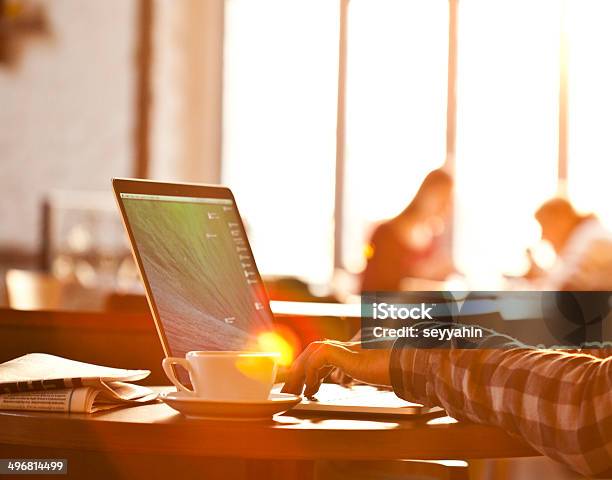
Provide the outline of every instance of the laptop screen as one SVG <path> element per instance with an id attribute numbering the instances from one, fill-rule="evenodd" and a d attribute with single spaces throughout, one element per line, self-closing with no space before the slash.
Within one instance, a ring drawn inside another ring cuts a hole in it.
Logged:
<path id="1" fill-rule="evenodd" d="M 120 195 L 137 250 L 139 254 L 171 355 L 179 357 L 192 350 L 255 350 L 258 334 L 272 330 L 272 320 L 265 291 L 258 272 L 234 202 L 228 199 L 121 193 Z"/>

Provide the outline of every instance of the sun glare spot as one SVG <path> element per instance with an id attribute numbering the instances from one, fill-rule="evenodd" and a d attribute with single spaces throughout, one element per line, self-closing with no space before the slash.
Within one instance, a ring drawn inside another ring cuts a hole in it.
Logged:
<path id="1" fill-rule="evenodd" d="M 280 357 L 278 361 L 279 365 L 284 366 L 288 366 L 292 363 L 294 356 L 294 347 L 283 337 L 275 332 L 264 332 L 257 337 L 259 349 L 266 352 L 276 352 L 280 353 Z"/>

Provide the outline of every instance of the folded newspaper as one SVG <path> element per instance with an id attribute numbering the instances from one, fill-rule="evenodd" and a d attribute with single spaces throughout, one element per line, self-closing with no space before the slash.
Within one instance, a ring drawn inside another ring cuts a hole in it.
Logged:
<path id="1" fill-rule="evenodd" d="M 126 382 L 144 379 L 150 374 L 150 370 L 128 370 L 83 363 L 52 355 L 40 353 L 32 353 L 0 364 L 0 410 L 25 410 L 54 411 L 80 413 L 91 413 L 121 406 L 147 403 L 155 400 L 158 396 L 152 389 Z"/>

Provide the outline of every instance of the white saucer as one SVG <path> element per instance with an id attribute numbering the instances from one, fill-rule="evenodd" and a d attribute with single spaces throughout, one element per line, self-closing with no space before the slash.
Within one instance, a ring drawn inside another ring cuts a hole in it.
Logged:
<path id="1" fill-rule="evenodd" d="M 271 393 L 268 400 L 260 401 L 235 401 L 227 402 L 206 400 L 192 396 L 183 392 L 169 392 L 160 394 L 160 399 L 172 408 L 189 417 L 216 420 L 236 420 L 240 421 L 251 420 L 269 420 L 274 414 L 284 412 L 301 402 L 301 397 L 295 395 L 283 393 Z"/>

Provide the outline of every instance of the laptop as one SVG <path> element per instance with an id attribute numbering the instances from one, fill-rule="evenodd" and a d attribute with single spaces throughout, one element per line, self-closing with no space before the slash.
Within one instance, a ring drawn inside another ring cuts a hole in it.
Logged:
<path id="1" fill-rule="evenodd" d="M 151 181 L 113 178 L 114 191 L 146 291 L 146 295 L 163 349 L 166 356 L 181 357 L 191 350 L 256 350 L 259 336 L 274 330 L 273 315 L 264 285 L 261 278 L 232 192 L 227 187 L 206 185 L 162 183 Z M 392 392 L 365 385 L 350 387 L 324 383 L 314 400 L 304 400 L 293 409 L 307 412 L 345 414 L 420 415 L 440 412 L 440 409 L 432 409 L 400 399 Z M 188 382 L 185 372 L 176 372 L 181 380 Z"/>

